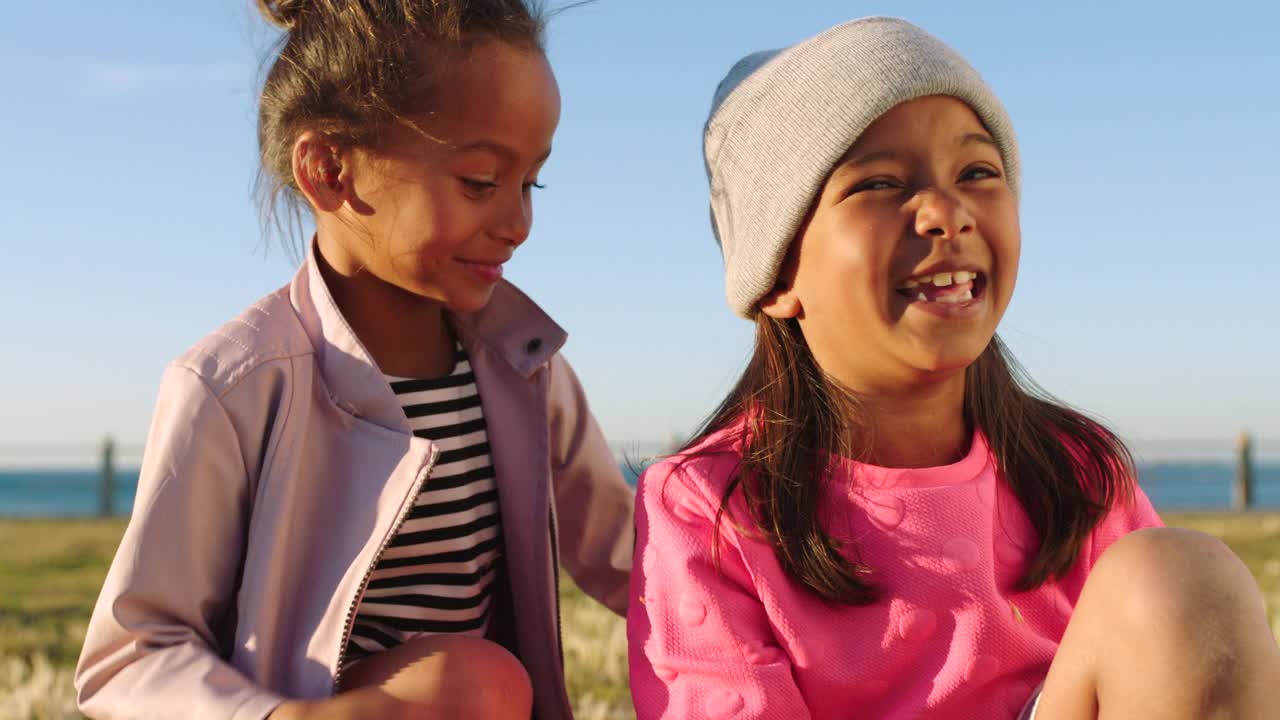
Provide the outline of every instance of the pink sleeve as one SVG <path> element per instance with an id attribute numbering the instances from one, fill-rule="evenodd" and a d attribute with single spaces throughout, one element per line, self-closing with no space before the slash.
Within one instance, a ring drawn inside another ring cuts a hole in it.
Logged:
<path id="1" fill-rule="evenodd" d="M 790 660 L 778 643 L 745 564 L 737 534 L 727 513 L 720 526 L 720 568 L 715 567 L 712 554 L 714 520 L 717 507 L 702 491 L 689 466 L 665 462 L 650 468 L 639 481 L 637 510 L 637 542 L 628 613 L 628 632 L 631 690 L 638 720 L 733 717 L 737 720 L 780 718 L 803 720 L 810 717 L 793 677 Z"/>
<path id="2" fill-rule="evenodd" d="M 1132 503 L 1118 502 L 1112 507 L 1094 529 L 1083 546 L 1078 560 L 1070 572 L 1059 581 L 1060 587 L 1066 592 L 1069 602 L 1074 606 L 1090 573 L 1103 553 L 1118 539 L 1134 531 L 1149 527 L 1163 527 L 1163 522 L 1155 511 L 1145 493 L 1135 483 Z"/>
<path id="3" fill-rule="evenodd" d="M 1087 557 L 1089 569 L 1093 567 L 1106 549 L 1118 539 L 1136 530 L 1151 527 L 1163 527 L 1164 523 L 1154 509 L 1146 494 L 1135 482 L 1132 502 L 1128 503 L 1121 501 L 1112 507 L 1093 531 L 1090 537 L 1090 549 Z"/>

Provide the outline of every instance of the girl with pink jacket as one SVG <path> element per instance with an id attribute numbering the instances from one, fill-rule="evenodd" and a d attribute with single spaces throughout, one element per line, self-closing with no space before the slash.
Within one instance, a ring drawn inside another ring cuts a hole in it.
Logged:
<path id="1" fill-rule="evenodd" d="M 870 18 L 843 24 L 791 48 L 747 56 L 721 82 L 703 135 L 714 229 L 723 254 L 729 305 L 756 325 L 755 351 L 737 386 L 687 448 L 649 469 L 640 480 L 636 561 L 629 614 L 631 685 L 638 718 L 760 719 L 939 718 L 943 720 L 1274 717 L 1273 689 L 1280 684 L 1280 656 L 1251 574 L 1223 544 L 1203 534 L 1165 529 L 1134 478 L 1133 462 L 1121 441 L 1101 424 L 1047 397 L 1022 374 L 994 332 L 1013 295 L 1020 253 L 1018 149 L 1010 119 L 988 86 L 959 55 L 924 31 L 900 19 Z"/>
<path id="2" fill-rule="evenodd" d="M 529 236 L 533 193 L 559 118 L 560 96 L 542 47 L 543 18 L 519 0 L 259 0 L 263 15 L 286 30 L 263 89 L 259 119 L 261 158 L 271 197 L 303 205 L 314 214 L 316 234 L 295 279 L 195 345 L 166 370 L 148 441 L 134 511 L 91 620 L 75 679 L 81 710 L 93 718 L 492 718 L 568 720 L 556 587 L 562 566 L 588 594 L 623 614 L 633 541 L 632 497 L 560 349 L 566 334 L 503 276 L 503 265 Z"/>

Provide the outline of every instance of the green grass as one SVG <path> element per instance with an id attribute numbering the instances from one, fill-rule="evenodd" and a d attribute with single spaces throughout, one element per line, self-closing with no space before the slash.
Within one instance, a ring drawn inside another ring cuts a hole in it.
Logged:
<path id="1" fill-rule="evenodd" d="M 124 527 L 124 522 L 117 520 L 0 520 L 0 597 L 0 656 L 29 658 L 42 653 L 56 666 L 72 665 L 78 656 L 87 621 Z"/>
<path id="2" fill-rule="evenodd" d="M 566 685 L 578 720 L 630 720 L 634 718 L 628 684 L 625 621 L 588 597 L 565 576 L 561 580 L 561 606 L 566 669 Z"/>
<path id="3" fill-rule="evenodd" d="M 71 672 L 78 657 L 88 619 L 125 526 L 124 520 L 0 520 L 0 651 L 0 717 L 4 720 L 48 720 L 80 717 L 73 710 Z M 632 717 L 627 681 L 624 621 L 589 599 L 565 577 L 561 584 L 562 613 L 564 621 L 566 662 L 570 669 L 568 684 L 579 720 L 612 720 Z"/>
<path id="4" fill-rule="evenodd" d="M 75 713 L 69 676 L 80 649 L 85 627 L 107 568 L 124 527 L 123 520 L 0 520 L 0 661 L 0 717 L 18 720 L 57 720 L 80 717 Z M 568 687 L 579 720 L 617 720 L 633 718 L 627 681 L 624 622 L 587 598 L 566 579 L 561 583 Z M 1241 557 L 1257 579 L 1270 608 L 1272 625 L 1280 636 L 1280 513 L 1169 514 L 1164 515 L 1167 524 L 1198 529 L 1222 538 Z"/>

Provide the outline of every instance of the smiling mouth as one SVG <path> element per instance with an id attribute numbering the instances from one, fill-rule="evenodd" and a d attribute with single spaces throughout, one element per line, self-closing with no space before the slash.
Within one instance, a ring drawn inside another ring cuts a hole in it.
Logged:
<path id="1" fill-rule="evenodd" d="M 503 275 L 503 263 L 462 259 L 458 259 L 459 263 L 470 271 L 474 276 L 487 283 L 494 283 L 501 279 Z"/>
<path id="2" fill-rule="evenodd" d="M 971 271 L 952 271 L 918 276 L 907 279 L 894 290 L 897 294 L 911 301 L 955 305 L 970 302 L 981 298 L 986 288 L 987 280 L 984 273 Z"/>

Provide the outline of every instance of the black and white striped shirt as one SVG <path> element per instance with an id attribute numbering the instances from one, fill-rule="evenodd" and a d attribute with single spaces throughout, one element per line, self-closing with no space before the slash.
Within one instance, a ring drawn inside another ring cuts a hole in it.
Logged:
<path id="1" fill-rule="evenodd" d="M 405 411 L 415 435 L 433 440 L 441 452 L 409 515 L 377 563 L 359 605 L 346 658 L 353 661 L 421 635 L 450 633 L 480 637 L 487 629 L 493 581 L 499 569 L 502 542 L 497 488 L 479 395 L 467 354 L 458 346 L 453 373 L 439 379 L 417 380 L 386 376 Z"/>

